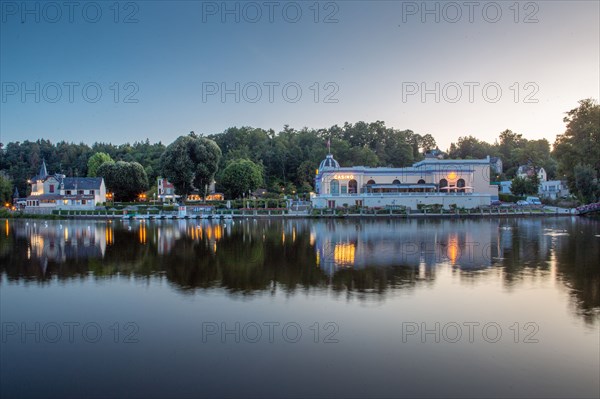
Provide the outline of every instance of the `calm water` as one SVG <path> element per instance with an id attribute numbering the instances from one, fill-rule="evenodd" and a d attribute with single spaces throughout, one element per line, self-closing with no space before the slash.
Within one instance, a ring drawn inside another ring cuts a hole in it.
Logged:
<path id="1" fill-rule="evenodd" d="M 287 220 L 218 222 L 186 222 L 0 221 L 0 303 L 2 330 L 0 361 L 0 397 L 196 397 L 200 396 L 309 397 L 600 397 L 600 221 L 581 218 L 515 218 L 482 220 L 332 221 Z"/>

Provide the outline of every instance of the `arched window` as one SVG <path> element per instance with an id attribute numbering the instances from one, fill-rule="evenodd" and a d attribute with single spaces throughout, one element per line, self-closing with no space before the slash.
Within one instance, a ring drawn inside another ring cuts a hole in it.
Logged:
<path id="1" fill-rule="evenodd" d="M 465 180 L 461 178 L 457 182 L 457 187 L 460 189 L 457 191 L 461 192 L 465 192 L 465 187 L 464 189 L 465 185 L 466 187 Z"/>
<path id="2" fill-rule="evenodd" d="M 395 179 L 392 184 L 397 185 L 401 184 L 399 180 L 397 179 Z"/>
<path id="3" fill-rule="evenodd" d="M 353 179 L 348 182 L 348 193 L 351 194 L 355 194 L 358 192 L 357 187 L 357 181 Z"/>
<path id="4" fill-rule="evenodd" d="M 441 191 L 448 192 L 448 190 L 441 190 L 444 188 L 448 186 L 448 181 L 445 179 L 441 179 L 439 182 L 439 188 Z"/>
<path id="5" fill-rule="evenodd" d="M 425 181 L 426 180 L 420 179 L 417 184 L 421 185 L 422 184 L 426 184 Z"/>
<path id="6" fill-rule="evenodd" d="M 368 185 L 372 185 L 376 184 L 374 180 L 373 181 L 372 179 L 368 181 L 367 184 Z"/>
<path id="7" fill-rule="evenodd" d="M 330 183 L 330 193 L 333 194 L 339 194 L 339 181 L 335 179 L 333 179 Z"/>

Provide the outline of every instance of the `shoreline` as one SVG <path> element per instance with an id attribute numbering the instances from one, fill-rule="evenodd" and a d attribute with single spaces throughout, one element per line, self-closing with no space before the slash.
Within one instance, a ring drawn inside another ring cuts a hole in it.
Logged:
<path id="1" fill-rule="evenodd" d="M 559 211 L 547 212 L 525 211 L 501 212 L 453 213 L 376 213 L 316 214 L 245 214 L 225 213 L 206 215 L 195 215 L 180 217 L 176 215 L 130 215 L 126 216 L 113 214 L 99 215 L 61 215 L 39 214 L 21 214 L 17 216 L 5 215 L 0 216 L 1 219 L 7 219 L 16 220 L 20 219 L 57 220 L 104 220 L 141 221 L 200 220 L 213 220 L 266 219 L 379 219 L 441 219 L 465 219 L 519 217 L 551 217 L 582 216 L 566 208 Z"/>

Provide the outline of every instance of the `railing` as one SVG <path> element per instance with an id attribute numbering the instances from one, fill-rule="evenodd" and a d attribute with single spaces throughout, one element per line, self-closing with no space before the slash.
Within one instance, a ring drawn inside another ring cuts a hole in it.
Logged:
<path id="1" fill-rule="evenodd" d="M 492 194 L 469 193 L 465 192 L 450 193 L 428 192 L 407 192 L 405 193 L 363 193 L 355 194 L 357 193 L 334 194 L 319 194 L 315 197 L 320 198 L 345 197 L 364 197 L 397 196 L 437 196 L 441 197 L 454 196 L 488 196 Z"/>

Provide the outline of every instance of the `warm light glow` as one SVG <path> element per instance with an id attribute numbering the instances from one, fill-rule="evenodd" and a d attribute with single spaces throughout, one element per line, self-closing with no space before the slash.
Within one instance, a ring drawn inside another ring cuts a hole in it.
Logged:
<path id="1" fill-rule="evenodd" d="M 224 200 L 224 195 L 220 193 L 213 193 L 215 194 L 210 194 L 206 196 L 206 201 L 220 201 Z"/>
<path id="2" fill-rule="evenodd" d="M 139 241 L 141 244 L 145 244 L 146 242 L 147 236 L 147 232 L 145 223 L 143 223 L 140 225 L 139 232 Z"/>
<path id="3" fill-rule="evenodd" d="M 114 234 L 112 228 L 106 227 L 105 232 L 105 237 L 107 246 L 108 245 L 112 245 L 114 242 Z"/>
<path id="4" fill-rule="evenodd" d="M 335 176 L 334 174 L 334 179 L 341 180 L 350 180 L 354 179 L 354 176 L 351 174 L 336 174 Z"/>
<path id="5" fill-rule="evenodd" d="M 5 232 L 7 237 L 9 236 L 9 232 L 10 233 L 8 220 L 5 220 Z"/>
<path id="6" fill-rule="evenodd" d="M 447 176 L 448 180 L 456 180 L 458 176 L 456 172 L 449 172 Z"/>
<path id="7" fill-rule="evenodd" d="M 355 260 L 355 244 L 351 243 L 336 243 L 334 250 L 334 259 L 335 263 L 341 266 L 350 266 L 354 264 Z"/>
<path id="8" fill-rule="evenodd" d="M 449 238 L 447 252 L 447 254 L 449 258 L 452 265 L 456 265 L 455 264 L 459 256 L 459 250 L 458 241 L 457 237 L 454 235 Z"/>

